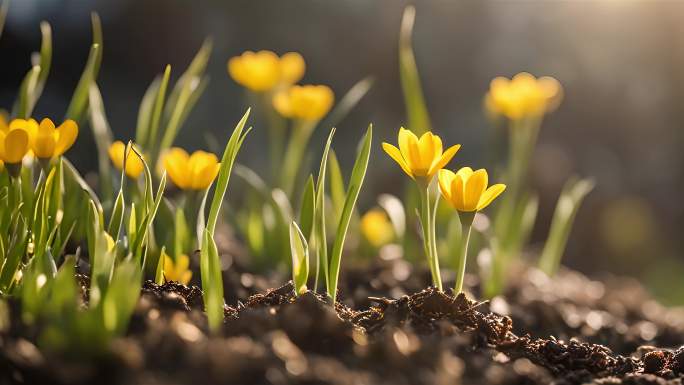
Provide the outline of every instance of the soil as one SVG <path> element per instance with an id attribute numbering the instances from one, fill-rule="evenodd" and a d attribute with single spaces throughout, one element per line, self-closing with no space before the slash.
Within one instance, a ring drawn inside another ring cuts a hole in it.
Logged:
<path id="1" fill-rule="evenodd" d="M 74 358 L 39 348 L 36 329 L 22 324 L 17 303 L 9 301 L 9 319 L 0 332 L 0 384 L 423 384 L 683 384 L 684 376 L 684 312 L 680 309 L 667 309 L 648 296 L 637 281 L 612 277 L 594 281 L 574 271 L 565 270 L 552 279 L 533 269 L 523 269 L 505 293 L 489 302 L 473 301 L 474 296 L 420 287 L 427 279 L 427 272 L 415 272 L 402 260 L 380 262 L 370 267 L 349 269 L 341 279 L 340 300 L 333 308 L 324 296 L 310 291 L 296 297 L 291 284 L 264 291 L 274 279 L 250 274 L 234 264 L 225 277 L 227 301 L 224 326 L 218 335 L 209 335 L 200 288 L 169 282 L 160 286 L 147 281 L 125 337 L 115 340 L 106 354 Z M 468 277 L 467 285 L 470 293 L 478 293 L 477 279 Z M 79 276 L 82 287 L 87 288 L 87 277 Z"/>

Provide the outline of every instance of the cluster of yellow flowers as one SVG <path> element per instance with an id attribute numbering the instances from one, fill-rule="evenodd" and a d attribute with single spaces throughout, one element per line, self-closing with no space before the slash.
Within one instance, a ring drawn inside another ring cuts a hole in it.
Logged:
<path id="1" fill-rule="evenodd" d="M 439 173 L 438 177 L 441 192 L 444 198 L 456 209 L 463 212 L 469 212 L 482 210 L 504 191 L 506 185 L 498 184 L 487 188 L 488 180 L 487 170 L 482 169 L 475 171 L 468 167 L 462 168 L 455 173 L 451 171 L 443 169 L 454 156 L 460 148 L 460 145 L 454 145 L 443 152 L 442 138 L 429 132 L 425 133 L 419 138 L 412 132 L 401 127 L 398 136 L 399 148 L 387 143 L 382 144 L 383 148 L 387 154 L 399 164 L 403 171 L 422 186 L 426 186 L 430 184 L 435 174 Z"/>
<path id="2" fill-rule="evenodd" d="M 67 120 L 58 127 L 49 118 L 45 118 L 39 123 L 34 119 L 14 119 L 8 124 L 4 117 L 0 117 L 0 165 L 5 165 L 12 176 L 17 177 L 20 171 L 23 158 L 28 155 L 34 156 L 43 162 L 49 162 L 52 158 L 60 156 L 66 152 L 74 143 L 78 135 L 78 126 L 74 120 Z"/>
<path id="3" fill-rule="evenodd" d="M 556 79 L 547 76 L 536 78 L 527 72 L 522 72 L 509 79 L 502 77 L 495 77 L 490 84 L 490 89 L 485 98 L 485 105 L 489 112 L 495 115 L 502 115 L 511 120 L 517 120 L 530 117 L 540 117 L 556 108 L 560 104 L 562 97 L 562 87 Z"/>
<path id="4" fill-rule="evenodd" d="M 310 121 L 317 121 L 324 117 L 332 108 L 334 101 L 334 94 L 330 87 L 323 85 L 294 85 L 303 77 L 305 70 L 305 61 L 299 53 L 290 52 L 280 56 L 270 51 L 261 51 L 257 52 L 247 51 L 238 56 L 231 58 L 228 62 L 228 72 L 235 82 L 254 92 L 263 93 L 271 93 L 273 108 L 281 115 L 286 118 Z"/>
<path id="5" fill-rule="evenodd" d="M 183 148 L 173 147 L 167 151 L 163 157 L 163 164 L 168 176 L 177 187 L 184 190 L 203 190 L 208 188 L 217 176 L 220 168 L 220 164 L 217 155 L 199 150 L 190 155 Z M 144 167 L 142 160 L 133 151 L 129 151 L 126 160 L 126 175 L 132 179 L 137 179 L 143 171 Z M 122 141 L 116 141 L 109 147 L 109 155 L 112 162 L 117 169 L 121 171 L 123 168 L 126 146 Z M 141 153 L 137 147 L 138 153 Z"/>

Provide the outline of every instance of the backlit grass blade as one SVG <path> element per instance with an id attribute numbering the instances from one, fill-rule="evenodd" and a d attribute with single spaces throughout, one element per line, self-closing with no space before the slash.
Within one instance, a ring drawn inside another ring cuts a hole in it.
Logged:
<path id="1" fill-rule="evenodd" d="M 3 3 L 0 7 L 0 35 L 1 37 L 3 30 L 4 32 L 4 27 L 7 15 L 9 8 L 10 0 L 5 0 L 1 2 Z"/>
<path id="2" fill-rule="evenodd" d="M 331 145 L 336 129 L 334 126 L 330 132 L 322 155 L 316 187 L 315 214 L 313 229 L 315 240 L 315 246 L 317 253 L 318 262 L 316 266 L 316 275 L 315 279 L 314 290 L 318 290 L 318 283 L 319 275 L 322 274 L 324 278 L 324 282 L 327 290 L 329 283 L 329 274 L 328 251 L 326 229 L 325 202 L 325 182 L 327 171 L 327 164 Z"/>
<path id="3" fill-rule="evenodd" d="M 307 291 L 306 284 L 308 279 L 309 269 L 309 247 L 305 236 L 297 225 L 295 221 L 292 221 L 290 225 L 289 232 L 290 244 L 292 260 L 292 268 L 293 280 L 295 287 L 295 293 L 298 295 Z"/>
<path id="4" fill-rule="evenodd" d="M 101 50 L 100 46 L 96 44 L 93 44 L 90 51 L 89 58 L 83 73 L 73 95 L 66 114 L 66 119 L 72 119 L 78 122 L 88 105 L 88 94 L 90 86 L 96 79 L 97 73 L 94 72 Z"/>
<path id="5" fill-rule="evenodd" d="M 338 227 L 330 259 L 330 264 L 328 294 L 332 299 L 334 305 L 336 298 L 337 285 L 341 263 L 341 259 L 348 228 L 358 196 L 364 180 L 369 160 L 372 141 L 372 126 L 370 124 L 363 140 L 361 148 L 357 156 L 350 179 L 344 206 Z"/>
<path id="6" fill-rule="evenodd" d="M 217 248 L 213 237 L 220 210 L 228 185 L 229 180 L 236 157 L 249 129 L 243 132 L 245 124 L 249 116 L 250 110 L 248 109 L 236 126 L 225 148 L 212 200 L 209 214 L 202 237 L 200 259 L 201 277 L 206 311 L 210 329 L 216 333 L 223 321 L 223 284 L 220 261 Z"/>
<path id="7" fill-rule="evenodd" d="M 343 174 L 337 157 L 335 151 L 331 149 L 330 153 L 328 169 L 328 173 L 330 192 L 330 196 L 332 204 L 333 214 L 333 218 L 335 225 L 339 222 L 344 204 L 346 191 Z"/>
<path id="8" fill-rule="evenodd" d="M 106 330 L 115 335 L 120 335 L 125 331 L 132 314 L 138 301 L 141 286 L 142 272 L 139 266 L 133 261 L 126 260 L 120 263 L 115 269 L 112 276 L 111 283 L 101 305 L 103 323 Z"/>
<path id="9" fill-rule="evenodd" d="M 159 139 L 159 130 L 163 109 L 165 103 L 167 90 L 170 77 L 171 66 L 167 65 L 162 76 L 161 81 L 153 106 L 152 113 L 150 118 L 148 138 L 146 139 L 147 147 L 150 149 L 151 155 L 150 161 L 153 169 L 155 169 L 158 155 L 160 154 Z"/>
<path id="10" fill-rule="evenodd" d="M 221 160 L 221 164 L 216 183 L 216 187 L 210 208 L 209 215 L 207 221 L 207 228 L 213 237 L 221 206 L 227 189 L 229 180 L 236 157 L 241 146 L 250 129 L 243 130 L 250 113 L 250 109 L 248 109 L 236 126 L 226 146 Z"/>
<path id="11" fill-rule="evenodd" d="M 552 221 L 549 234 L 540 258 L 539 265 L 540 269 L 549 275 L 554 275 L 557 271 L 559 267 L 575 217 L 583 200 L 589 192 L 593 189 L 595 184 L 593 180 L 589 179 L 580 179 L 572 178 L 567 182 L 560 195 Z"/>
<path id="12" fill-rule="evenodd" d="M 90 119 L 90 124 L 97 149 L 98 155 L 98 166 L 101 195 L 108 200 L 113 196 L 113 192 L 111 166 L 108 151 L 113 141 L 112 133 L 107 119 L 101 94 L 98 85 L 92 82 L 89 93 Z"/>
<path id="13" fill-rule="evenodd" d="M 155 275 L 155 283 L 158 285 L 162 285 L 164 282 L 164 266 L 165 260 L 168 256 L 165 251 L 165 247 L 162 247 L 157 264 Z"/>
<path id="14" fill-rule="evenodd" d="M 315 213 L 315 193 L 314 180 L 312 175 L 310 175 L 305 186 L 301 200 L 299 220 L 300 220 L 302 233 L 304 234 L 306 239 L 311 239 L 312 232 Z"/>
<path id="15" fill-rule="evenodd" d="M 20 118 L 28 118 L 30 111 L 29 112 L 32 96 L 37 85 L 40 72 L 40 66 L 34 65 L 25 76 L 21 84 L 20 85 L 19 96 L 15 104 L 14 115 Z"/>
<path id="16" fill-rule="evenodd" d="M 335 106 L 328 116 L 320 126 L 325 127 L 333 127 L 338 125 L 356 106 L 372 87 L 374 83 L 373 77 L 369 76 L 357 82 L 340 100 Z"/>
<path id="17" fill-rule="evenodd" d="M 402 18 L 399 41 L 399 65 L 400 77 L 407 113 L 407 128 L 419 135 L 432 129 L 429 115 L 424 96 L 412 46 L 412 36 L 415 17 L 415 8 L 409 5 L 405 10 Z"/>
<path id="18" fill-rule="evenodd" d="M 157 94 L 158 94 L 161 82 L 161 76 L 157 76 L 149 86 L 144 94 L 139 107 L 137 121 L 135 143 L 145 148 L 147 147 L 148 143 L 151 117 L 154 104 Z"/>
<path id="19" fill-rule="evenodd" d="M 115 241 L 119 238 L 121 228 L 123 224 L 125 204 L 124 199 L 123 190 L 120 189 L 114 204 L 108 227 L 108 233 L 112 236 Z"/>

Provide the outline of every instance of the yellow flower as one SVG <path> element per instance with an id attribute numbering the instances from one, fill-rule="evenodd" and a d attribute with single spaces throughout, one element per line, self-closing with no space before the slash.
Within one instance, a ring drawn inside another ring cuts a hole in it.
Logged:
<path id="1" fill-rule="evenodd" d="M 36 133 L 35 139 L 32 142 L 32 148 L 34 155 L 40 159 L 48 159 L 54 157 L 60 156 L 68 150 L 74 143 L 78 134 L 78 127 L 75 121 L 69 119 L 64 121 L 57 129 L 51 119 L 46 118 L 41 121 Z"/>
<path id="2" fill-rule="evenodd" d="M 190 261 L 188 256 L 183 254 L 179 256 L 175 264 L 173 259 L 164 253 L 162 256 L 164 258 L 163 273 L 166 281 L 175 281 L 187 285 L 190 281 L 192 276 L 192 272 L 189 268 Z"/>
<path id="3" fill-rule="evenodd" d="M 524 72 L 516 75 L 510 80 L 503 77 L 497 77 L 491 81 L 490 88 L 485 98 L 485 106 L 492 113 L 496 115 L 503 115 L 512 120 L 516 120 L 528 117 L 539 117 L 553 110 L 559 105 L 562 98 L 562 87 L 558 81 L 551 77 L 544 77 L 536 78 L 531 74 Z"/>
<path id="4" fill-rule="evenodd" d="M 299 53 L 293 52 L 284 53 L 280 58 L 280 62 L 281 82 L 284 84 L 290 85 L 295 83 L 302 79 L 306 68 L 304 59 Z"/>
<path id="5" fill-rule="evenodd" d="M 373 247 L 379 247 L 389 243 L 394 239 L 394 229 L 386 213 L 381 209 L 374 208 L 365 213 L 361 219 L 361 230 L 364 236 Z"/>
<path id="6" fill-rule="evenodd" d="M 455 173 L 445 169 L 440 171 L 438 177 L 440 190 L 444 198 L 457 210 L 463 212 L 473 212 L 482 210 L 486 207 L 505 190 L 506 186 L 503 184 L 496 184 L 488 187 L 488 175 L 486 169 L 481 169 L 474 171 L 469 167 L 463 167 Z"/>
<path id="7" fill-rule="evenodd" d="M 460 148 L 458 144 L 450 147 L 444 153 L 441 138 L 429 132 L 424 133 L 419 139 L 414 133 L 401 127 L 399 133 L 398 138 L 399 148 L 387 143 L 383 143 L 382 146 L 386 153 L 396 161 L 400 165 L 404 172 L 414 179 L 423 179 L 423 182 L 429 183 L 437 172 L 445 166 L 455 155 Z"/>
<path id="8" fill-rule="evenodd" d="M 0 160 L 13 177 L 18 177 L 21 170 L 21 163 L 24 157 L 29 153 L 31 146 L 31 141 L 34 136 L 38 126 L 35 120 L 13 119 L 8 126 L 3 118 L 0 122 Z"/>
<path id="9" fill-rule="evenodd" d="M 190 155 L 184 150 L 180 148 L 175 147 L 170 149 L 164 157 L 164 166 L 169 177 L 175 185 L 184 190 L 203 190 L 209 187 L 218 174 L 220 168 L 220 164 L 215 154 L 202 151 L 197 151 Z"/>
<path id="10" fill-rule="evenodd" d="M 126 168 L 125 172 L 128 177 L 132 179 L 137 179 L 144 170 L 144 166 L 142 160 L 131 149 L 126 160 Z M 122 170 L 126 147 L 124 143 L 120 141 L 115 141 L 110 147 L 108 152 L 111 160 L 114 165 L 118 170 Z"/>
<path id="11" fill-rule="evenodd" d="M 255 92 L 262 92 L 271 90 L 277 86 L 283 84 L 290 85 L 300 80 L 303 76 L 305 69 L 305 64 L 304 60 L 300 54 L 293 52 L 287 53 L 280 57 L 273 52 L 264 50 L 257 52 L 246 51 L 242 55 L 231 58 L 228 62 L 228 71 L 231 77 L 239 84 Z"/>
<path id="12" fill-rule="evenodd" d="M 321 120 L 330 110 L 334 101 L 334 93 L 328 86 L 322 85 L 295 85 L 285 90 L 281 91 L 274 96 L 273 101 L 274 107 L 283 117 L 314 121 Z"/>

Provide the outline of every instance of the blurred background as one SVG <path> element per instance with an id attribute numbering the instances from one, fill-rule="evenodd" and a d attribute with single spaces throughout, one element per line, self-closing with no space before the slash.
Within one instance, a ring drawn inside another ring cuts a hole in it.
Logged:
<path id="1" fill-rule="evenodd" d="M 544 241 L 556 200 L 564 181 L 573 174 L 595 177 L 597 185 L 579 212 L 563 263 L 598 278 L 606 274 L 630 274 L 645 283 L 665 302 L 684 304 L 684 203 L 681 190 L 684 185 L 684 36 L 684 2 L 603 0 L 599 1 L 493 2 L 418 1 L 413 45 L 435 131 L 449 143 L 461 143 L 464 147 L 450 166 L 484 166 L 499 150 L 488 142 L 495 130 L 482 113 L 482 99 L 493 76 L 511 76 L 520 71 L 556 77 L 565 87 L 565 98 L 560 108 L 545 120 L 534 162 L 534 182 L 541 195 L 540 216 L 532 239 L 539 244 Z M 409 2 L 397 0 L 349 0 L 342 2 L 303 0 L 274 1 L 180 0 L 13 0 L 0 43 L 0 106 L 10 109 L 21 80 L 30 67 L 30 54 L 40 48 L 39 22 L 46 19 L 53 28 L 53 64 L 43 96 L 36 107 L 36 117 L 62 117 L 86 61 L 91 40 L 90 11 L 99 12 L 104 32 L 104 57 L 98 80 L 112 128 L 118 139 L 127 140 L 134 132 L 138 105 L 151 80 L 169 64 L 176 79 L 185 68 L 206 36 L 214 37 L 214 51 L 207 71 L 211 80 L 176 142 L 189 149 L 207 148 L 205 130 L 224 140 L 246 107 L 242 90 L 226 74 L 226 59 L 247 50 L 298 51 L 304 55 L 308 68 L 303 83 L 328 83 L 339 98 L 360 79 L 372 74 L 376 83 L 357 108 L 339 126 L 334 145 L 347 171 L 354 160 L 355 146 L 370 121 L 376 130 L 369 177 L 361 196 L 361 207 L 366 210 L 380 192 L 398 193 L 406 178 L 380 149 L 380 141 L 396 141 L 396 129 L 406 121 L 398 73 L 397 44 L 402 11 Z M 97 164 L 91 132 L 88 128 L 68 155 L 83 172 L 96 170 Z M 239 160 L 258 169 L 266 160 L 265 133 L 257 126 Z M 315 151 L 321 150 L 327 130 L 319 130 L 312 141 Z"/>

